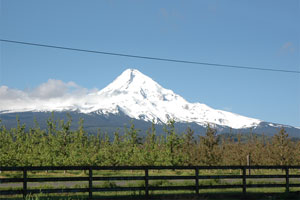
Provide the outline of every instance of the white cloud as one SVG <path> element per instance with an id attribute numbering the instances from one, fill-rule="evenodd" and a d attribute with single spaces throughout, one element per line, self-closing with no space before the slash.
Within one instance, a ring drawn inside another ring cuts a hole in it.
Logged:
<path id="1" fill-rule="evenodd" d="M 20 98 L 24 98 L 26 97 L 26 93 L 22 91 L 14 89 L 11 89 L 6 86 L 0 86 L 0 100 L 7 100 Z"/>
<path id="2" fill-rule="evenodd" d="M 48 82 L 42 84 L 35 89 L 31 92 L 30 96 L 38 98 L 47 99 L 61 97 L 65 95 L 67 93 L 69 85 L 68 83 L 64 83 L 63 81 L 59 80 L 49 79 Z"/>
<path id="3" fill-rule="evenodd" d="M 89 90 L 85 88 L 79 86 L 73 82 L 68 82 L 66 83 L 60 80 L 50 79 L 45 83 L 43 83 L 37 87 L 31 90 L 24 90 L 12 89 L 4 85 L 0 87 L 0 111 L 12 110 L 16 111 L 20 111 L 33 110 L 39 108 L 45 108 L 45 110 L 50 110 L 53 108 L 62 108 L 67 105 L 75 105 L 83 99 L 87 95 L 98 91 L 97 89 Z"/>

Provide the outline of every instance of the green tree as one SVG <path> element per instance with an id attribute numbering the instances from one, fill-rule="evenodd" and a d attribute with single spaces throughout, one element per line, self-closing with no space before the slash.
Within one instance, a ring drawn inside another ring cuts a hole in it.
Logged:
<path id="1" fill-rule="evenodd" d="M 183 135 L 183 140 L 182 151 L 181 151 L 183 155 L 183 164 L 190 166 L 195 165 L 196 165 L 198 159 L 196 153 L 196 141 L 194 137 L 194 131 L 189 127 L 188 127 Z"/>
<path id="2" fill-rule="evenodd" d="M 288 138 L 288 134 L 286 132 L 284 128 L 281 128 L 278 133 L 273 136 L 272 139 L 272 143 L 269 148 L 270 148 L 269 151 L 270 155 L 269 155 L 272 160 L 272 164 L 279 165 L 291 165 L 293 162 L 295 157 L 294 154 L 294 145 L 290 138 Z"/>
<path id="3" fill-rule="evenodd" d="M 142 161 L 142 165 L 148 165 L 153 166 L 151 165 L 156 165 L 157 160 L 159 156 L 158 154 L 160 153 L 158 149 L 159 147 L 158 140 L 157 142 L 156 130 L 154 122 L 152 122 L 151 128 L 147 130 L 146 135 L 145 141 L 143 145 L 143 147 L 140 152 L 141 155 L 140 156 Z"/>
<path id="4" fill-rule="evenodd" d="M 182 164 L 182 161 L 183 159 L 180 152 L 182 141 L 179 137 L 175 130 L 175 121 L 173 120 L 169 120 L 167 124 L 167 127 L 164 127 L 164 131 L 166 134 L 166 151 L 167 159 L 166 157 L 167 164 L 172 164 L 170 165 L 174 166 Z"/>
<path id="5" fill-rule="evenodd" d="M 221 155 L 219 149 L 219 145 L 218 147 L 219 140 L 216 134 L 216 130 L 210 127 L 210 125 L 208 124 L 205 136 L 201 136 L 200 139 L 201 159 L 203 164 L 211 166 L 212 165 L 216 165 L 220 163 L 221 163 Z"/>

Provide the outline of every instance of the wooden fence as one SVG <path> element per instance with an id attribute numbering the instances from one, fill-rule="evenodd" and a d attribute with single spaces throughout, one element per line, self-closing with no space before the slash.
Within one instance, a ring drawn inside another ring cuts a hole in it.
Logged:
<path id="1" fill-rule="evenodd" d="M 246 194 L 247 188 L 257 188 L 266 187 L 268 188 L 283 187 L 288 193 L 291 187 L 300 187 L 300 184 L 290 184 L 290 178 L 300 178 L 300 175 L 290 174 L 290 169 L 300 169 L 300 166 L 61 166 L 57 167 L 51 166 L 45 167 L 0 167 L 0 171 L 23 171 L 23 178 L 0 178 L 0 197 L 3 195 L 8 195 L 23 194 L 24 197 L 29 194 L 42 193 L 89 193 L 89 198 L 93 198 L 93 192 L 129 191 L 143 191 L 146 197 L 149 196 L 149 191 L 168 190 L 189 190 L 199 194 L 199 190 L 214 189 L 240 188 L 242 193 Z M 88 176 L 84 177 L 58 177 L 32 178 L 28 177 L 27 173 L 30 171 L 45 171 L 48 170 L 83 170 L 88 171 Z M 37 189 L 28 189 L 26 185 L 30 182 L 71 182 L 85 181 L 89 184 L 87 188 Z M 104 187 L 93 187 L 93 181 L 131 181 L 134 180 L 144 181 L 144 187 L 120 187 L 118 186 L 110 188 Z M 93 176 L 93 170 L 140 170 L 144 171 L 144 176 Z M 188 176 L 149 176 L 149 170 L 194 170 L 194 175 Z M 149 183 L 150 180 L 191 180 L 195 181 L 195 184 L 191 186 L 152 186 Z M 240 179 L 242 184 L 236 184 L 200 185 L 198 181 L 204 179 L 233 179 L 237 180 Z M 260 169 L 268 170 L 272 169 L 282 170 L 286 173 L 279 175 L 250 175 L 245 172 L 250 169 L 262 170 Z M 241 175 L 201 175 L 204 174 L 201 170 L 241 170 Z M 285 179 L 285 183 L 250 184 L 245 181 L 248 179 L 269 179 L 271 178 L 278 178 Z M 1 190 L 1 183 L 22 183 L 23 185 L 22 189 Z"/>

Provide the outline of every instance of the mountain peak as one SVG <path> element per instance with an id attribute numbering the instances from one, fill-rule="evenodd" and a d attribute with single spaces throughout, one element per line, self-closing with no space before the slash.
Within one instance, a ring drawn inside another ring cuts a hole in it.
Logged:
<path id="1" fill-rule="evenodd" d="M 135 69 L 126 69 L 122 74 L 118 76 L 115 80 L 106 87 L 100 91 L 102 94 L 106 94 L 106 96 L 111 95 L 118 94 L 122 93 L 135 92 L 143 90 L 145 91 L 154 90 L 156 91 L 161 89 L 162 87 L 152 79 L 139 71 Z"/>
<path id="2" fill-rule="evenodd" d="M 125 75 L 129 74 L 130 75 L 135 75 L 133 76 L 137 75 L 142 74 L 139 70 L 133 68 L 130 68 L 126 69 L 124 72 L 123 70 L 122 76 L 124 74 Z"/>
<path id="3" fill-rule="evenodd" d="M 135 78 L 135 77 L 146 78 L 144 77 L 150 78 L 146 76 L 139 71 L 135 69 L 127 69 L 115 80 L 119 80 L 123 81 L 127 83 L 127 85 L 131 84 Z"/>

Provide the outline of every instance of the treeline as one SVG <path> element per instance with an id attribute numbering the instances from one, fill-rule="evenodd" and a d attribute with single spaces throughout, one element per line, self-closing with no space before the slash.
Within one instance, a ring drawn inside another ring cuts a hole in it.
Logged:
<path id="1" fill-rule="evenodd" d="M 125 133 L 121 135 L 119 130 L 115 131 L 113 139 L 109 139 L 109 136 L 99 130 L 97 135 L 90 135 L 83 129 L 83 120 L 80 120 L 78 130 L 70 130 L 72 120 L 70 116 L 67 121 L 62 120 L 58 121 L 52 116 L 47 121 L 47 130 L 41 130 L 38 124 L 28 130 L 17 118 L 17 127 L 9 130 L 2 124 L 0 126 L 0 166 L 43 166 L 84 165 L 116 166 L 125 165 L 246 165 L 247 161 L 247 155 L 250 155 L 251 165 L 300 165 L 300 141 L 292 141 L 284 129 L 280 129 L 270 140 L 259 138 L 255 135 L 251 135 L 247 141 L 242 141 L 239 135 L 237 141 L 230 137 L 222 138 L 218 137 L 214 129 L 208 126 L 204 136 L 198 136 L 188 127 L 184 133 L 177 133 L 174 126 L 175 121 L 170 121 L 165 127 L 162 134 L 157 134 L 154 123 L 148 130 L 145 137 L 140 137 L 140 130 L 136 129 L 132 122 L 129 128 L 124 128 Z"/>

